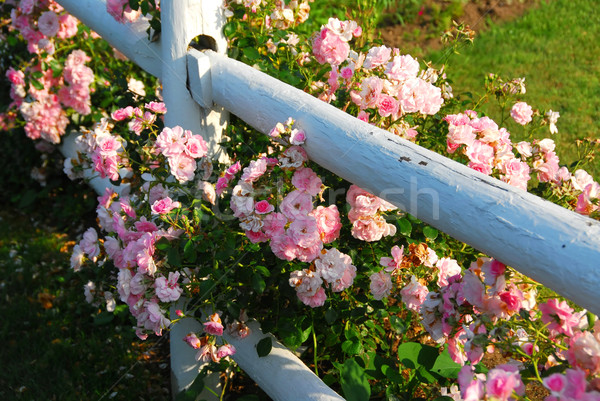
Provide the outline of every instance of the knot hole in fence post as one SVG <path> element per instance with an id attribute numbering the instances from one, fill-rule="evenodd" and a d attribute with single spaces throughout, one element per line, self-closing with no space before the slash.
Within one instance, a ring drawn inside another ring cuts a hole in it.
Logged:
<path id="1" fill-rule="evenodd" d="M 190 47 L 200 51 L 207 50 L 212 50 L 216 52 L 219 52 L 217 41 L 212 36 L 201 34 L 191 40 L 188 47 Z"/>

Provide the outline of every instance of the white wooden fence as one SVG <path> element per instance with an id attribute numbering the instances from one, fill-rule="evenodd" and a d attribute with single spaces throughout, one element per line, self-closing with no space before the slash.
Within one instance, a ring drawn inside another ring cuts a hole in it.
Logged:
<path id="1" fill-rule="evenodd" d="M 219 157 L 217 144 L 226 119 L 227 110 L 266 134 L 276 123 L 294 117 L 307 134 L 306 151 L 312 160 L 347 180 L 373 192 L 429 224 L 518 270 L 596 314 L 600 311 L 600 222 L 579 215 L 485 175 L 361 121 L 305 93 L 225 56 L 225 42 L 221 34 L 222 13 L 219 0 L 162 0 L 162 36 L 159 42 L 150 43 L 146 38 L 146 21 L 121 26 L 107 14 L 104 0 L 57 0 L 60 4 L 141 67 L 162 80 L 167 107 L 166 124 L 183 126 L 211 141 L 213 154 Z M 256 357 L 255 344 L 264 336 L 256 326 L 253 337 L 243 341 L 227 338 L 239 350 L 234 360 L 275 400 L 341 400 L 290 352 L 278 345 L 275 352 L 264 358 Z M 178 389 L 185 388 L 195 377 L 197 366 L 189 350 L 172 348 L 172 366 Z M 216 51 L 188 50 L 189 41 L 200 33 L 215 39 Z M 175 324 L 172 347 L 177 347 L 177 335 L 183 336 L 191 327 Z M 187 90 L 186 81 L 189 77 L 191 93 Z"/>

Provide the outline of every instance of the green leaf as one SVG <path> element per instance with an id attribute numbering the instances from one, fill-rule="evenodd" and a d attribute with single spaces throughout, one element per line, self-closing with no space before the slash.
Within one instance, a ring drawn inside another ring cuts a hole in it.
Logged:
<path id="1" fill-rule="evenodd" d="M 303 333 L 300 327 L 301 322 L 290 318 L 280 319 L 277 323 L 277 335 L 286 346 L 291 349 L 295 349 L 299 347 L 303 343 L 302 336 L 303 338 Z"/>
<path id="2" fill-rule="evenodd" d="M 203 211 L 199 208 L 194 208 L 193 211 L 194 215 L 194 219 L 197 224 L 199 224 L 202 220 L 204 216 L 204 215 Z"/>
<path id="3" fill-rule="evenodd" d="M 452 379 L 456 379 L 461 368 L 461 366 L 452 360 L 449 354 L 447 348 L 438 356 L 434 364 L 431 369 L 431 371 L 438 374 L 443 377 Z"/>
<path id="4" fill-rule="evenodd" d="M 365 373 L 363 369 L 354 359 L 347 359 L 344 364 L 341 370 L 341 384 L 344 395 L 347 401 L 365 401 L 369 400 L 371 393 L 371 389 Z"/>
<path id="5" fill-rule="evenodd" d="M 252 277 L 252 285 L 255 290 L 259 293 L 261 293 L 265 291 L 266 285 L 265 281 L 262 276 L 258 273 L 254 273 Z"/>
<path id="6" fill-rule="evenodd" d="M 312 331 L 312 326 L 307 327 L 309 328 L 303 330 L 301 336 L 302 343 L 304 343 L 309 337 Z"/>
<path id="7" fill-rule="evenodd" d="M 260 58 L 260 54 L 255 47 L 246 47 L 242 49 L 243 54 L 251 61 L 258 60 L 256 59 Z"/>
<path id="8" fill-rule="evenodd" d="M 381 367 L 381 371 L 388 379 L 394 383 L 399 384 L 401 384 L 405 382 L 405 380 L 401 373 L 399 373 L 397 369 L 389 366 L 390 365 L 382 365 Z"/>
<path id="9" fill-rule="evenodd" d="M 40 71 L 36 71 L 32 73 L 33 78 L 38 79 L 42 78 L 44 75 L 45 74 Z"/>
<path id="10" fill-rule="evenodd" d="M 264 357 L 268 355 L 271 351 L 272 347 L 272 342 L 271 337 L 265 337 L 258 342 L 256 346 L 258 356 L 260 357 Z"/>
<path id="11" fill-rule="evenodd" d="M 159 250 L 164 250 L 168 249 L 171 245 L 170 241 L 164 237 L 161 237 L 155 244 L 155 248 Z"/>
<path id="12" fill-rule="evenodd" d="M 168 263 L 172 266 L 180 266 L 181 264 L 181 258 L 177 248 L 173 247 L 168 249 L 167 256 Z"/>
<path id="13" fill-rule="evenodd" d="M 255 266 L 255 269 L 259 271 L 262 275 L 266 277 L 270 277 L 271 276 L 271 272 L 264 266 L 260 265 L 256 265 L 258 266 Z"/>
<path id="14" fill-rule="evenodd" d="M 31 80 L 31 82 L 30 82 L 33 87 L 38 90 L 42 90 L 44 89 L 44 85 L 40 82 L 36 80 Z"/>
<path id="15" fill-rule="evenodd" d="M 410 222 L 407 218 L 403 218 L 398 220 L 399 230 L 402 235 L 406 236 L 410 236 L 412 230 L 412 226 Z"/>
<path id="16" fill-rule="evenodd" d="M 392 329 L 397 333 L 395 334 L 401 334 L 405 332 L 407 328 L 403 320 L 397 316 L 393 315 L 389 317 L 389 321 Z"/>
<path id="17" fill-rule="evenodd" d="M 335 309 L 331 308 L 329 308 L 325 313 L 325 319 L 328 325 L 331 325 L 337 319 L 338 315 L 338 314 Z"/>
<path id="18" fill-rule="evenodd" d="M 430 383 L 436 382 L 436 379 L 430 372 L 439 354 L 437 349 L 433 347 L 414 342 L 409 342 L 400 345 L 398 349 L 398 356 L 403 365 L 407 368 L 416 370 L 417 374 L 421 380 Z"/>
<path id="19" fill-rule="evenodd" d="M 438 230 L 432 227 L 428 226 L 427 226 L 423 228 L 423 232 L 425 236 L 425 237 L 431 240 L 435 240 L 437 238 L 438 234 Z"/>
<path id="20" fill-rule="evenodd" d="M 342 351 L 347 354 L 350 355 L 357 355 L 361 353 L 363 349 L 362 343 L 358 339 L 354 339 L 352 340 L 347 340 L 342 343 Z"/>
<path id="21" fill-rule="evenodd" d="M 348 321 L 345 328 L 344 333 L 345 337 L 347 340 L 351 340 L 359 338 L 360 333 L 354 325 L 350 325 L 349 321 Z"/>
<path id="22" fill-rule="evenodd" d="M 191 263 L 195 262 L 197 258 L 197 253 L 194 244 L 194 243 L 191 239 L 186 242 L 186 243 L 184 247 L 184 256 L 187 261 Z"/>

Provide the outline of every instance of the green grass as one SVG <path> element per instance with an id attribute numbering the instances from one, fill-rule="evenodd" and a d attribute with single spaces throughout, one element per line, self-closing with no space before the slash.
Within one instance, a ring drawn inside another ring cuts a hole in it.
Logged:
<path id="1" fill-rule="evenodd" d="M 0 337 L 4 342 L 0 356 L 0 364 L 3 368 L 0 377 L 0 400 L 121 400 L 142 399 L 169 400 L 169 380 L 170 372 L 166 348 L 166 338 L 156 345 L 158 339 L 154 337 L 143 343 L 135 337 L 126 309 L 109 322 L 102 322 L 97 317 L 99 309 L 86 303 L 83 294 L 84 279 L 70 269 L 69 253 L 72 243 L 67 243 L 67 237 L 41 225 L 31 218 L 14 212 L 0 214 L 0 317 Z"/>
<path id="2" fill-rule="evenodd" d="M 493 26 L 475 39 L 475 43 L 449 59 L 447 73 L 454 82 L 454 93 L 468 92 L 483 94 L 483 84 L 485 75 L 492 72 L 508 79 L 519 77 L 526 77 L 527 93 L 519 99 L 531 104 L 534 109 L 559 111 L 561 116 L 557 124 L 559 131 L 553 138 L 557 144 L 557 152 L 563 165 L 576 161 L 577 155 L 574 143 L 577 138 L 591 137 L 600 138 L 600 36 L 600 9 L 594 0 L 543 0 L 540 5 L 518 20 L 499 26 Z M 506 125 L 515 139 L 525 139 L 523 128 L 509 120 Z M 483 110 L 492 117 L 500 120 L 500 110 L 492 101 L 484 105 Z M 431 53 L 428 59 L 438 63 L 444 59 L 444 51 Z M 596 161 L 586 169 L 600 178 L 600 164 Z M 552 137 L 548 130 L 543 136 Z"/>

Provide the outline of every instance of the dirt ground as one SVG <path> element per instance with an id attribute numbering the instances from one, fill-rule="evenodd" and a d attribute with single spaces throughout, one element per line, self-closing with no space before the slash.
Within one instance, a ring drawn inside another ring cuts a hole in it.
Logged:
<path id="1" fill-rule="evenodd" d="M 490 22 L 500 23 L 516 19 L 533 7 L 537 6 L 542 0 L 462 0 L 463 6 L 456 7 L 456 3 L 461 0 L 427 0 L 424 5 L 419 11 L 412 22 L 408 22 L 402 25 L 388 25 L 381 27 L 381 33 L 384 43 L 388 46 L 404 49 L 412 49 L 416 48 L 436 50 L 442 47 L 440 36 L 447 28 L 451 20 L 464 23 L 476 33 L 486 29 Z M 450 11 L 451 3 L 455 3 L 454 12 Z"/>

